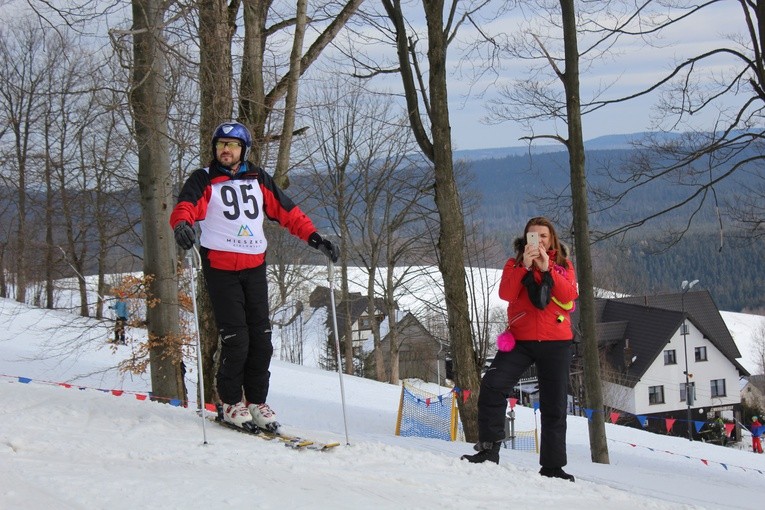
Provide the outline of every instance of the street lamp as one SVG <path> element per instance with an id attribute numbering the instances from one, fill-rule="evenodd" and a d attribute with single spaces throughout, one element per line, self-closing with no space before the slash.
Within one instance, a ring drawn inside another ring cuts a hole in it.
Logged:
<path id="1" fill-rule="evenodd" d="M 686 321 L 686 316 L 684 308 L 684 295 L 695 285 L 700 281 L 697 278 L 696 280 L 690 281 L 684 280 L 681 285 L 681 308 L 683 317 L 682 332 L 684 346 L 685 362 L 685 378 L 686 400 L 687 412 L 688 434 L 689 441 L 693 440 L 691 412 L 691 408 L 693 400 L 689 378 L 687 343 L 688 327 Z"/>

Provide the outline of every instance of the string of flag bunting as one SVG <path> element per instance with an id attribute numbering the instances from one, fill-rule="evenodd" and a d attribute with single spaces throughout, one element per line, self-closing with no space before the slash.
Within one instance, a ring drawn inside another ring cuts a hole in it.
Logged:
<path id="1" fill-rule="evenodd" d="M 610 442 L 626 444 L 634 448 L 643 448 L 653 452 L 663 453 L 671 455 L 680 455 L 691 460 L 697 460 L 706 466 L 715 465 L 719 465 L 727 471 L 731 468 L 736 468 L 746 472 L 753 471 L 762 475 L 765 471 L 760 469 L 741 466 L 720 462 L 698 457 L 694 457 L 684 454 L 680 454 L 667 450 L 661 450 L 654 448 L 633 443 L 616 440 L 608 438 Z M 453 393 L 457 394 L 464 402 L 470 397 L 470 390 L 465 390 L 455 387 L 449 392 L 436 397 L 423 399 L 412 394 L 406 390 L 418 403 L 423 404 L 428 407 L 436 401 L 442 404 L 444 399 Z M 624 414 L 617 412 L 609 412 L 609 418 L 612 424 L 616 424 L 618 420 Z M 642 427 L 646 427 L 648 419 L 660 419 L 651 417 L 636 415 L 632 415 L 637 418 Z M 674 425 L 677 420 L 670 418 L 664 419 L 667 432 L 671 431 Z M 507 399 L 511 409 L 514 409 L 518 402 L 517 398 L 511 397 Z M 591 420 L 595 411 L 591 409 L 585 409 L 585 414 L 588 420 Z M 697 433 L 706 422 L 701 421 L 694 421 Z M 734 424 L 725 424 L 726 433 L 730 435 L 734 427 Z M 539 402 L 534 402 L 532 406 L 535 413 L 539 410 Z"/>
<path id="2" fill-rule="evenodd" d="M 616 424 L 619 419 L 623 416 L 634 416 L 644 428 L 648 425 L 648 420 L 654 420 L 663 421 L 666 429 L 667 433 L 671 432 L 674 426 L 678 421 L 682 423 L 688 423 L 688 420 L 672 418 L 665 418 L 651 417 L 643 415 L 634 415 L 630 413 L 623 413 L 612 411 L 609 416 L 611 423 Z M 702 427 L 705 425 L 706 421 L 690 420 L 697 433 L 699 433 Z M 724 429 L 728 437 L 730 437 L 735 427 L 735 423 L 724 423 Z M 590 421 L 595 412 L 604 412 L 585 408 L 585 415 Z"/>
<path id="3" fill-rule="evenodd" d="M 730 472 L 730 468 L 735 468 L 740 469 L 745 472 L 753 471 L 763 475 L 765 473 L 762 469 L 747 467 L 714 461 L 703 458 L 690 456 L 686 454 L 680 454 L 667 450 L 663 450 L 628 442 L 611 439 L 609 438 L 610 442 L 626 444 L 634 448 L 643 448 L 653 452 L 663 453 L 671 455 L 679 455 L 691 460 L 697 460 L 706 466 L 714 464 L 718 465 Z"/>
<path id="4" fill-rule="evenodd" d="M 56 382 L 30 378 L 16 375 L 0 374 L 0 378 L 11 379 L 23 384 L 35 383 L 61 387 L 69 389 L 74 388 L 81 390 L 94 390 L 114 396 L 133 395 L 136 400 L 143 401 L 148 399 L 156 401 L 163 401 L 173 406 L 183 407 L 195 401 L 188 401 L 185 405 L 183 400 L 155 397 L 150 393 L 138 392 L 127 390 L 98 388 L 62 382 Z M 697 460 L 707 466 L 714 464 L 720 465 L 726 470 L 733 468 L 765 474 L 762 469 L 744 467 L 676 453 L 669 450 L 662 450 L 633 443 L 609 439 L 612 442 L 626 444 L 635 448 L 644 448 L 654 452 L 676 455 L 680 455 L 692 460 Z M 470 390 L 463 390 L 455 387 L 447 393 L 432 398 L 422 399 L 413 395 L 418 402 L 429 406 L 436 401 L 442 404 L 444 399 L 453 393 L 457 394 L 464 402 L 470 397 Z M 622 414 L 613 411 L 609 416 L 613 424 Z M 211 403 L 206 403 L 204 408 L 215 413 L 216 407 Z M 667 418 L 667 430 L 670 431 L 676 420 Z M 518 399 L 509 397 L 508 401 L 512 409 L 517 403 Z M 645 417 L 636 416 L 640 421 L 641 425 L 645 426 Z M 538 403 L 534 403 L 533 408 L 534 412 L 538 411 L 539 407 Z M 586 410 L 588 419 L 593 415 L 592 410 Z M 732 430 L 733 425 L 729 424 L 730 428 L 726 427 L 726 432 Z"/>
<path id="5" fill-rule="evenodd" d="M 189 404 L 198 402 L 189 400 L 185 402 L 181 399 L 154 396 L 151 392 L 146 393 L 119 389 L 109 389 L 99 388 L 63 382 L 56 382 L 13 375 L 4 374 L 0 374 L 0 378 L 11 379 L 23 384 L 35 383 L 40 384 L 62 387 L 68 389 L 75 388 L 81 391 L 88 390 L 93 390 L 119 397 L 126 395 L 133 395 L 135 399 L 141 401 L 150 400 L 163 402 L 175 407 L 187 407 Z M 208 411 L 215 412 L 217 411 L 215 404 L 211 403 L 205 403 L 205 407 Z"/>
<path id="6" fill-rule="evenodd" d="M 611 423 L 616 424 L 619 419 L 623 416 L 634 416 L 644 428 L 648 425 L 648 420 L 656 420 L 663 421 L 666 429 L 667 433 L 671 432 L 677 422 L 684 423 L 688 423 L 688 420 L 673 418 L 658 418 L 656 417 L 611 411 L 608 416 Z M 469 398 L 471 394 L 470 390 L 465 390 L 455 387 L 452 392 L 457 393 L 464 402 Z M 700 432 L 706 421 L 692 420 L 691 422 L 697 434 Z M 587 408 L 583 408 L 585 415 L 590 422 L 595 412 L 599 412 L 604 413 L 606 412 Z M 724 429 L 727 436 L 730 437 L 735 427 L 734 423 L 724 423 Z M 535 412 L 539 410 L 539 401 L 534 401 L 532 407 Z M 515 405 L 517 399 L 508 399 L 512 409 Z M 437 398 L 441 399 L 441 395 Z"/>
<path id="7" fill-rule="evenodd" d="M 454 394 L 458 396 L 458 398 L 462 398 L 463 402 L 467 400 L 471 394 L 470 390 L 461 390 L 455 387 L 450 391 L 446 393 L 432 397 L 423 398 L 412 393 L 404 387 L 404 391 L 419 404 L 423 404 L 428 407 L 437 401 L 439 404 L 443 405 L 446 398 L 450 398 L 450 395 Z"/>

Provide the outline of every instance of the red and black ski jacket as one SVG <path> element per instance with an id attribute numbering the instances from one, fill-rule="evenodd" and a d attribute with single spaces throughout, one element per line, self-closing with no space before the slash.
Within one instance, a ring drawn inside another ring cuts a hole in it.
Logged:
<path id="1" fill-rule="evenodd" d="M 202 233 L 200 240 L 211 266 L 216 269 L 229 270 L 242 270 L 260 266 L 265 260 L 265 246 L 261 253 L 245 253 L 234 246 L 231 250 L 205 246 L 205 239 L 212 236 L 205 236 L 205 221 L 211 200 L 215 199 L 221 207 L 230 206 L 230 210 L 223 208 L 214 221 L 218 228 L 214 235 L 220 238 L 224 235 L 229 235 L 233 239 L 240 235 L 246 222 L 245 214 L 251 219 L 262 211 L 266 218 L 277 222 L 284 227 L 293 235 L 305 241 L 317 230 L 312 222 L 276 184 L 271 176 L 262 169 L 247 162 L 245 168 L 233 175 L 215 165 L 195 170 L 185 182 L 178 197 L 178 201 L 170 216 L 170 225 L 174 229 L 182 220 L 193 226 L 199 220 Z M 230 234 L 220 234 L 221 226 L 225 226 L 230 223 Z M 251 189 L 253 182 L 258 184 L 259 191 Z M 213 197 L 213 193 L 219 193 L 221 197 Z"/>

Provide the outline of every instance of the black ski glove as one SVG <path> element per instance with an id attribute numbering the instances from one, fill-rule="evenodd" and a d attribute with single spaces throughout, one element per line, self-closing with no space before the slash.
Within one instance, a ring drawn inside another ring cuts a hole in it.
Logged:
<path id="1" fill-rule="evenodd" d="M 176 243 L 184 250 L 189 250 L 194 246 L 196 239 L 196 235 L 194 229 L 186 222 L 182 220 L 174 229 L 174 235 Z"/>
<path id="2" fill-rule="evenodd" d="M 339 249 L 330 241 L 322 238 L 316 231 L 309 236 L 308 241 L 309 246 L 319 250 L 325 255 L 334 263 L 338 262 L 339 256 Z"/>

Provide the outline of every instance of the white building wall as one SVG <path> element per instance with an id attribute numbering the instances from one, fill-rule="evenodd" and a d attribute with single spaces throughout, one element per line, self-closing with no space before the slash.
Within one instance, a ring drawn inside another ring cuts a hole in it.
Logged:
<path id="1" fill-rule="evenodd" d="M 740 402 L 740 395 L 738 389 L 738 373 L 734 365 L 688 320 L 687 351 L 690 382 L 695 383 L 695 401 L 691 407 L 707 409 L 711 407 L 730 405 Z M 686 402 L 680 399 L 681 384 L 685 384 L 685 360 L 686 350 L 680 328 L 659 354 L 635 388 L 635 414 L 649 414 L 687 409 Z M 664 404 L 649 404 L 649 386 L 664 386 Z M 726 397 L 711 398 L 711 380 L 725 379 Z M 677 365 L 664 365 L 663 350 L 675 350 Z M 707 351 L 707 361 L 695 362 L 695 347 L 705 346 Z M 694 416 L 693 419 L 705 419 L 705 416 Z"/>

